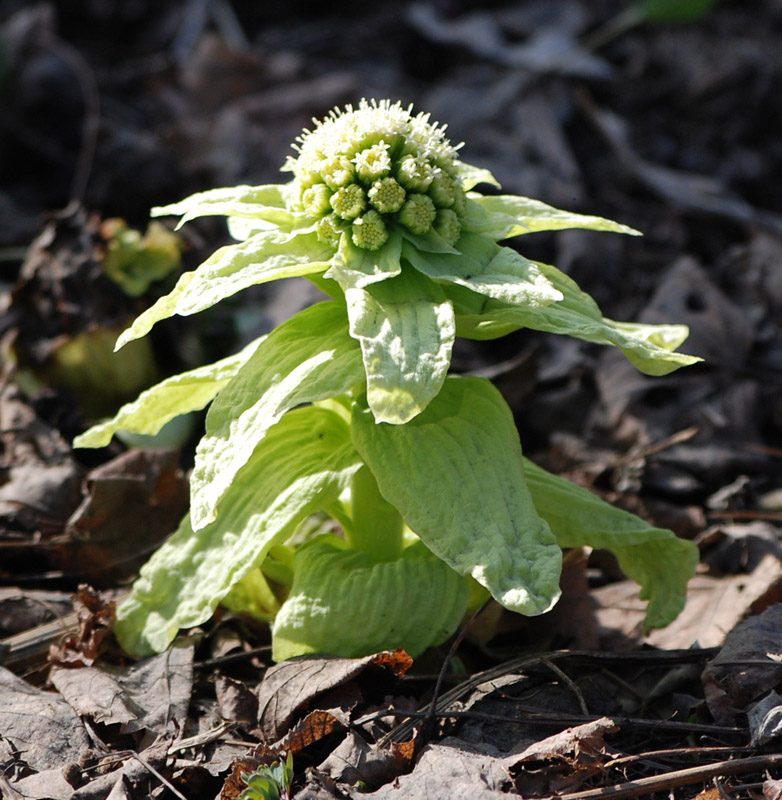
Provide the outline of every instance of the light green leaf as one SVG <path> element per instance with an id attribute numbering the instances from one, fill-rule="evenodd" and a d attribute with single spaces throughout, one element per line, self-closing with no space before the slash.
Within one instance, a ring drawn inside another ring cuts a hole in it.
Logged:
<path id="1" fill-rule="evenodd" d="M 146 335 L 156 323 L 174 315 L 187 316 L 209 308 L 220 300 L 250 286 L 284 278 L 308 275 L 324 271 L 333 255 L 332 249 L 318 241 L 316 234 L 300 232 L 289 233 L 274 230 L 259 232 L 241 243 L 220 248 L 197 269 L 183 274 L 172 291 L 159 299 L 150 308 L 143 312 L 117 340 L 117 349 L 132 340 Z"/>
<path id="2" fill-rule="evenodd" d="M 469 193 L 467 219 L 464 224 L 466 230 L 498 240 L 533 232 L 579 228 L 600 231 L 616 232 L 641 236 L 640 232 L 628 226 L 596 216 L 578 214 L 555 208 L 535 199 L 512 195 L 486 196 L 475 193 Z"/>
<path id="3" fill-rule="evenodd" d="M 400 274 L 401 270 L 400 258 L 402 238 L 397 230 L 389 236 L 388 241 L 376 251 L 372 251 L 357 247 L 346 234 L 341 237 L 340 245 L 328 271 L 324 273 L 324 278 L 336 280 L 345 292 L 351 288 L 362 288 L 376 282 L 387 280 Z"/>
<path id="4" fill-rule="evenodd" d="M 413 245 L 416 249 L 425 253 L 443 253 L 458 254 L 460 251 L 450 244 L 439 234 L 433 228 L 424 234 L 415 234 L 405 229 L 401 229 L 402 238 Z"/>
<path id="5" fill-rule="evenodd" d="M 206 417 L 206 431 L 197 448 L 194 468 L 191 478 L 191 517 L 194 528 L 199 529 L 216 518 L 219 504 L 235 477 L 268 431 L 288 410 L 297 406 L 345 393 L 364 380 L 360 348 L 347 332 L 345 306 L 335 301 L 326 301 L 303 310 L 271 332 L 234 378 L 217 396 Z"/>
<path id="6" fill-rule="evenodd" d="M 350 441 L 349 427 L 340 416 L 326 409 L 308 407 L 291 411 L 272 429 L 234 480 L 219 519 L 195 533 L 186 517 L 176 533 L 160 547 L 143 567 L 130 595 L 118 608 L 116 632 L 121 644 L 132 655 L 139 656 L 164 650 L 180 628 L 192 627 L 207 621 L 222 598 L 260 563 L 271 546 L 288 538 L 302 519 L 335 501 L 362 465 Z"/>
<path id="7" fill-rule="evenodd" d="M 687 583 L 694 573 L 699 559 L 698 548 L 691 542 L 677 538 L 671 531 L 654 527 L 635 515 L 610 505 L 586 489 L 546 471 L 524 458 L 524 472 L 538 512 L 549 524 L 561 547 L 589 546 L 613 551 L 626 575 L 641 585 L 640 598 L 649 600 L 645 621 L 646 632 L 653 627 L 663 627 L 673 621 L 684 606 Z"/>
<path id="8" fill-rule="evenodd" d="M 448 370 L 454 339 L 453 309 L 440 288 L 423 276 L 409 268 L 398 277 L 363 288 L 351 288 L 346 291 L 346 296 L 351 335 L 360 342 L 367 382 L 368 400 L 376 421 L 403 424 L 423 410 L 440 389 Z"/>
<path id="9" fill-rule="evenodd" d="M 401 558 L 388 562 L 377 563 L 365 552 L 348 548 L 342 539 L 329 535 L 319 537 L 298 549 L 294 559 L 295 568 L 293 585 L 273 624 L 272 653 L 275 662 L 310 653 L 324 653 L 345 657 L 356 657 L 401 647 L 415 658 L 428 647 L 442 642 L 455 631 L 467 608 L 468 591 L 465 579 L 429 552 L 420 541 L 408 547 Z"/>
<path id="10" fill-rule="evenodd" d="M 524 480 L 520 442 L 511 412 L 496 387 L 480 378 L 449 377 L 425 411 L 403 426 L 376 424 L 366 406 L 356 404 L 351 427 L 355 446 L 375 476 L 382 495 L 399 510 L 409 527 L 418 534 L 429 549 L 462 575 L 470 574 L 503 605 L 524 614 L 540 614 L 552 607 L 558 597 L 561 552 L 547 524 L 538 515 Z"/>
<path id="11" fill-rule="evenodd" d="M 274 618 L 280 607 L 280 603 L 271 588 L 264 574 L 260 568 L 256 567 L 238 581 L 222 599 L 222 605 L 238 614 L 247 614 L 259 620 L 268 621 Z"/>
<path id="12" fill-rule="evenodd" d="M 619 347 L 635 367 L 646 374 L 658 376 L 667 374 L 680 367 L 700 362 L 700 358 L 671 351 L 686 339 L 689 329 L 683 325 L 649 325 L 616 322 L 603 317 L 595 301 L 567 276 L 552 265 L 538 264 L 543 274 L 563 296 L 562 300 L 545 307 L 531 307 L 515 306 L 491 300 L 484 303 L 478 297 L 460 294 L 456 305 L 457 335 L 475 339 L 494 339 L 520 327 L 572 336 L 589 342 Z"/>
<path id="13" fill-rule="evenodd" d="M 466 233 L 457 242 L 457 254 L 422 252 L 406 241 L 403 246 L 403 255 L 416 269 L 438 283 L 452 283 L 469 289 L 477 293 L 509 303 L 533 307 L 547 305 L 563 298 L 561 292 L 554 288 L 535 263 L 526 259 L 511 248 L 501 247 L 487 237 Z"/>
<path id="14" fill-rule="evenodd" d="M 458 160 L 455 164 L 458 174 L 462 181 L 462 186 L 465 191 L 471 189 L 476 185 L 480 183 L 486 183 L 501 189 L 501 185 L 488 169 L 477 167 Z"/>
<path id="15" fill-rule="evenodd" d="M 290 185 L 269 184 L 257 186 L 239 186 L 213 189 L 195 194 L 175 203 L 160 207 L 156 207 L 151 210 L 151 216 L 175 215 L 181 217 L 177 225 L 177 229 L 194 218 L 213 215 L 221 215 L 260 221 L 289 228 L 299 221 L 302 215 L 295 214 L 287 209 Z"/>
<path id="16" fill-rule="evenodd" d="M 260 337 L 249 344 L 238 353 L 216 362 L 173 376 L 142 392 L 136 400 L 123 406 L 112 419 L 95 425 L 74 439 L 73 447 L 94 448 L 107 446 L 116 431 L 127 431 L 138 434 L 151 435 L 157 434 L 167 422 L 180 415 L 204 408 L 235 375 L 256 349 L 265 337 Z"/>

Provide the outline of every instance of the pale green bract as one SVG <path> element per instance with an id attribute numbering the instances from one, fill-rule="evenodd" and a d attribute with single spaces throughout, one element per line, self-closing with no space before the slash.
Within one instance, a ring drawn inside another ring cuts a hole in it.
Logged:
<path id="1" fill-rule="evenodd" d="M 666 626 L 676 618 L 683 607 L 687 583 L 698 563 L 698 548 L 691 542 L 677 538 L 671 531 L 654 527 L 632 513 L 613 507 L 589 491 L 550 473 L 524 458 L 524 474 L 538 512 L 549 524 L 561 548 L 587 546 L 613 551 L 626 575 L 641 585 L 641 598 L 649 600 L 644 625 L 645 631 Z"/>
<path id="2" fill-rule="evenodd" d="M 470 574 L 504 606 L 524 614 L 539 614 L 549 610 L 558 597 L 562 554 L 547 523 L 539 516 L 524 480 L 521 449 L 512 414 L 496 388 L 483 379 L 453 376 L 447 379 L 441 391 L 424 412 L 406 425 L 375 424 L 369 411 L 359 403 L 354 406 L 352 430 L 355 446 L 375 476 L 383 496 L 400 511 L 405 520 L 432 552 L 461 574 Z"/>
<path id="3" fill-rule="evenodd" d="M 324 508 L 337 499 L 362 464 L 351 444 L 348 426 L 340 416 L 325 409 L 309 407 L 292 411 L 272 428 L 232 483 L 229 497 L 218 520 L 194 532 L 187 516 L 175 534 L 161 546 L 143 568 L 130 596 L 118 609 L 116 633 L 130 653 L 156 652 L 165 649 L 180 628 L 195 626 L 208 620 L 220 600 L 261 562 L 274 544 L 285 541 L 305 517 Z"/>
<path id="4" fill-rule="evenodd" d="M 346 547 L 345 542 L 336 536 L 321 536 L 301 547 L 295 554 L 295 575 L 291 591 L 273 623 L 273 658 L 278 661 L 303 654 L 338 651 L 342 656 L 351 657 L 402 647 L 415 658 L 435 641 L 442 641 L 452 633 L 466 612 L 469 592 L 465 580 L 418 542 L 406 548 L 400 558 L 389 562 L 375 562 L 368 553 Z"/>
<path id="5" fill-rule="evenodd" d="M 302 134 L 284 168 L 293 174 L 289 183 L 213 189 L 153 210 L 154 215 L 179 215 L 179 224 L 207 215 L 223 215 L 237 243 L 221 248 L 144 312 L 118 340 L 118 348 L 172 315 L 192 315 L 250 286 L 288 277 L 306 277 L 333 298 L 303 310 L 236 355 L 167 379 L 76 439 L 76 446 L 104 447 L 115 432 L 156 433 L 169 419 L 211 404 L 191 474 L 191 510 L 172 537 L 150 559 L 118 613 L 117 635 L 127 651 L 136 656 L 165 649 L 179 629 L 206 623 L 218 603 L 272 622 L 274 658 L 319 652 L 350 656 L 401 646 L 415 655 L 451 636 L 467 608 L 469 588 L 480 584 L 503 606 L 524 614 L 543 614 L 558 598 L 562 547 L 608 547 L 648 600 L 647 627 L 666 625 L 678 612 L 697 557 L 694 547 L 524 460 L 511 412 L 497 390 L 485 379 L 448 376 L 456 336 L 490 340 L 525 327 L 618 347 L 640 371 L 657 376 L 699 360 L 675 351 L 688 334 L 682 325 L 646 325 L 606 320 L 592 298 L 555 267 L 529 260 L 498 241 L 521 234 L 577 228 L 636 235 L 632 228 L 598 217 L 559 210 L 531 198 L 476 193 L 478 183 L 500 186 L 489 171 L 462 162 L 441 127 L 395 102 L 366 102 L 335 112 Z M 338 522 L 342 537 L 328 535 L 319 514 Z"/>

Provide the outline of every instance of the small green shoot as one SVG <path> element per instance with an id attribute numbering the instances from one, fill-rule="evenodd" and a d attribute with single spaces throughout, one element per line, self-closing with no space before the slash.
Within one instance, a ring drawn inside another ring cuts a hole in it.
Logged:
<path id="1" fill-rule="evenodd" d="M 288 800 L 293 776 L 293 767 L 292 752 L 289 752 L 285 761 L 276 761 L 268 765 L 259 766 L 254 772 L 242 772 L 240 777 L 246 788 L 238 796 L 237 800 Z"/>

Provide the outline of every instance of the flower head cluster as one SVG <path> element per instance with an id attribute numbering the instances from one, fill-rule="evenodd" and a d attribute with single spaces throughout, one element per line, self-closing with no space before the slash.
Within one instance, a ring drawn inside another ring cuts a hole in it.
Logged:
<path id="1" fill-rule="evenodd" d="M 349 105 L 344 111 L 334 111 L 312 131 L 305 131 L 296 144 L 298 157 L 289 159 L 286 166 L 296 177 L 301 208 L 308 215 L 317 218 L 316 230 L 321 241 L 336 244 L 343 232 L 349 232 L 355 245 L 366 250 L 376 250 L 383 246 L 395 226 L 401 226 L 412 234 L 425 234 L 434 230 L 451 245 L 459 238 L 465 207 L 465 195 L 458 173 L 457 149 L 444 136 L 444 127 L 430 123 L 428 114 L 411 115 L 411 107 L 405 108 L 398 102 L 361 100 L 358 110 Z"/>

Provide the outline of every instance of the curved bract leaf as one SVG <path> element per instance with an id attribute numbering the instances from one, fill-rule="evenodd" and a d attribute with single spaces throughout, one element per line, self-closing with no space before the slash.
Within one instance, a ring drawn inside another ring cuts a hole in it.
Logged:
<path id="1" fill-rule="evenodd" d="M 429 549 L 462 575 L 472 574 L 501 604 L 517 612 L 531 615 L 546 612 L 558 599 L 561 552 L 547 524 L 539 517 L 524 480 L 520 442 L 512 415 L 498 390 L 483 378 L 449 377 L 425 411 L 403 426 L 376 424 L 366 405 L 356 404 L 351 427 L 355 446 L 375 476 L 382 495 L 399 510 L 409 527 L 418 534 Z"/>
<path id="2" fill-rule="evenodd" d="M 439 283 L 460 285 L 484 296 L 510 303 L 531 307 L 545 306 L 562 299 L 562 295 L 544 275 L 536 263 L 528 260 L 510 248 L 500 246 L 486 237 L 465 233 L 456 244 L 457 254 L 422 252 L 409 242 L 403 244 L 403 255 L 418 271 Z"/>
<path id="3" fill-rule="evenodd" d="M 333 255 L 333 249 L 319 242 L 315 233 L 302 231 L 289 233 L 276 230 L 259 232 L 239 244 L 222 247 L 196 269 L 182 275 L 172 291 L 159 299 L 145 311 L 118 338 L 116 348 L 147 334 L 157 322 L 175 315 L 188 316 L 203 310 L 245 288 L 270 281 L 322 272 L 327 268 Z"/>
<path id="4" fill-rule="evenodd" d="M 462 185 L 465 192 L 480 183 L 485 183 L 501 189 L 501 185 L 488 169 L 477 167 L 461 161 L 456 161 L 454 165 L 458 174 L 462 181 Z"/>
<path id="5" fill-rule="evenodd" d="M 253 341 L 238 353 L 213 363 L 173 376 L 142 392 L 136 400 L 124 405 L 112 419 L 96 424 L 74 439 L 73 446 L 84 448 L 106 447 L 117 430 L 146 435 L 156 435 L 168 421 L 180 415 L 204 408 L 235 375 L 266 337 L 264 336 Z"/>
<path id="6" fill-rule="evenodd" d="M 257 186 L 239 186 L 213 189 L 194 194 L 180 201 L 161 207 L 156 207 L 151 210 L 151 216 L 175 215 L 181 217 L 176 227 L 178 229 L 188 221 L 202 216 L 219 215 L 262 221 L 278 226 L 292 228 L 299 220 L 300 216 L 291 212 L 286 207 L 290 185 L 269 184 Z"/>
<path id="7" fill-rule="evenodd" d="M 401 272 L 400 258 L 402 237 L 398 232 L 393 232 L 386 243 L 379 250 L 372 251 L 356 247 L 347 235 L 342 235 L 339 247 L 331 263 L 330 269 L 324 274 L 324 278 L 336 280 L 345 292 L 350 288 L 359 288 L 394 277 Z"/>
<path id="8" fill-rule="evenodd" d="M 186 516 L 175 534 L 163 544 L 143 567 L 130 595 L 118 608 L 116 632 L 123 647 L 131 654 L 139 656 L 164 650 L 180 629 L 200 624 L 209 618 L 220 600 L 261 562 L 271 546 L 288 538 L 302 519 L 335 501 L 362 464 L 351 443 L 348 426 L 338 414 L 321 408 L 308 407 L 292 411 L 271 430 L 233 482 L 225 507 L 216 522 L 194 533 Z"/>
<path id="9" fill-rule="evenodd" d="M 299 405 L 339 395 L 364 382 L 364 372 L 358 343 L 348 335 L 345 323 L 345 306 L 335 301 L 326 301 L 303 310 L 278 327 L 265 339 L 232 380 L 216 397 L 206 417 L 206 431 L 197 448 L 194 468 L 191 478 L 191 516 L 193 527 L 197 530 L 216 518 L 219 504 L 235 477 L 268 431 L 287 411 Z"/>
<path id="10" fill-rule="evenodd" d="M 641 236 L 640 232 L 628 226 L 598 216 L 584 215 L 555 208 L 538 200 L 521 196 L 509 195 L 486 196 L 471 192 L 468 196 L 468 214 L 464 227 L 468 231 L 498 240 L 532 232 L 561 230 L 574 228 L 621 233 Z"/>
<path id="11" fill-rule="evenodd" d="M 346 289 L 346 297 L 351 335 L 360 342 L 367 382 L 368 402 L 376 421 L 403 424 L 422 411 L 439 392 L 448 371 L 455 334 L 453 310 L 440 287 L 409 268 L 397 277 L 362 288 Z"/>
<path id="12" fill-rule="evenodd" d="M 454 632 L 466 611 L 469 593 L 465 579 L 436 557 L 420 542 L 407 547 L 400 559 L 376 563 L 367 553 L 347 548 L 344 540 L 329 535 L 319 537 L 298 549 L 294 559 L 295 568 L 293 585 L 273 624 L 272 653 L 275 662 L 310 653 L 323 653 L 345 657 L 357 657 L 402 647 L 414 658 L 430 646 L 440 644 Z"/>
<path id="13" fill-rule="evenodd" d="M 238 614 L 248 614 L 260 620 L 268 621 L 274 618 L 281 605 L 260 568 L 256 567 L 233 585 L 229 592 L 222 598 L 222 605 Z"/>
<path id="14" fill-rule="evenodd" d="M 585 546 L 607 549 L 614 553 L 626 575 L 641 585 L 641 598 L 649 601 L 644 625 L 646 632 L 655 627 L 664 627 L 676 618 L 685 603 L 687 582 L 693 575 L 699 559 L 698 548 L 691 542 L 677 538 L 672 531 L 651 526 L 638 516 L 610 505 L 586 489 L 546 471 L 524 458 L 525 476 L 538 512 L 549 524 L 561 547 Z"/>
<path id="15" fill-rule="evenodd" d="M 514 329 L 527 328 L 571 336 L 594 343 L 619 347 L 635 367 L 646 374 L 658 376 L 667 374 L 680 367 L 700 362 L 700 358 L 672 351 L 687 338 L 688 328 L 683 325 L 649 325 L 616 322 L 603 317 L 595 301 L 565 274 L 550 265 L 538 264 L 542 272 L 552 285 L 562 293 L 563 300 L 544 307 L 515 306 L 495 301 L 484 302 L 479 298 L 461 294 L 457 306 L 457 334 L 466 338 L 490 339 L 505 335 Z"/>

